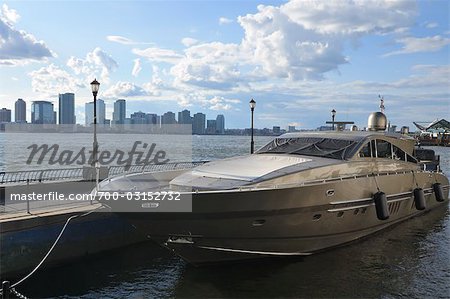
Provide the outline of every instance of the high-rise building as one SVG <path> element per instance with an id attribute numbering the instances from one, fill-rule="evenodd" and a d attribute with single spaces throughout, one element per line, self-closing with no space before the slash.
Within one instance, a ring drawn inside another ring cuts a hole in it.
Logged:
<path id="1" fill-rule="evenodd" d="M 216 116 L 216 130 L 218 134 L 225 134 L 225 120 L 224 115 L 220 114 Z"/>
<path id="2" fill-rule="evenodd" d="M 168 112 L 167 112 L 162 115 L 161 122 L 162 125 L 169 124 L 176 124 L 177 122 L 175 118 L 175 113 L 174 113 L 170 111 Z"/>
<path id="3" fill-rule="evenodd" d="M 272 130 L 274 134 L 280 134 L 281 133 L 281 129 L 280 126 L 273 126 L 273 129 Z"/>
<path id="4" fill-rule="evenodd" d="M 26 123 L 26 102 L 22 99 L 19 98 L 15 103 L 15 122 L 18 123 Z"/>
<path id="5" fill-rule="evenodd" d="M 207 124 L 206 133 L 209 134 L 215 134 L 217 133 L 216 120 L 207 120 Z"/>
<path id="6" fill-rule="evenodd" d="M 158 122 L 158 118 L 157 114 L 147 113 L 146 115 L 147 123 L 150 124 L 157 124 Z"/>
<path id="7" fill-rule="evenodd" d="M 0 123 L 10 123 L 11 121 L 11 110 L 6 108 L 2 108 L 0 111 Z"/>
<path id="8" fill-rule="evenodd" d="M 114 104 L 113 119 L 113 123 L 116 124 L 124 124 L 124 123 L 126 116 L 126 101 L 123 99 L 118 99 Z"/>
<path id="9" fill-rule="evenodd" d="M 290 132 L 296 132 L 296 130 L 295 126 L 293 126 L 289 125 L 288 128 L 288 132 L 292 133 Z"/>
<path id="10" fill-rule="evenodd" d="M 194 114 L 193 118 L 192 133 L 195 134 L 205 134 L 205 129 L 206 115 L 202 113 L 197 113 L 195 114 Z"/>
<path id="11" fill-rule="evenodd" d="M 31 108 L 31 122 L 34 124 L 56 124 L 56 113 L 54 110 L 54 104 L 48 101 L 33 101 Z"/>
<path id="12" fill-rule="evenodd" d="M 139 111 L 140 112 L 135 112 L 130 115 L 132 125 L 133 124 L 146 124 L 148 123 L 146 115 L 146 113 Z"/>
<path id="13" fill-rule="evenodd" d="M 85 126 L 89 126 L 94 123 L 94 102 L 89 102 L 85 104 Z M 102 124 L 102 126 L 105 122 L 105 104 L 103 100 L 99 99 L 97 99 L 97 104 L 96 102 L 97 107 L 97 111 L 96 115 L 97 119 L 97 124 Z"/>
<path id="14" fill-rule="evenodd" d="M 181 124 L 192 124 L 192 118 L 190 114 L 190 111 L 185 109 L 184 111 L 178 112 L 178 123 Z"/>
<path id="15" fill-rule="evenodd" d="M 74 124 L 76 123 L 75 114 L 75 97 L 74 93 L 67 93 L 63 94 L 59 94 L 59 124 Z"/>

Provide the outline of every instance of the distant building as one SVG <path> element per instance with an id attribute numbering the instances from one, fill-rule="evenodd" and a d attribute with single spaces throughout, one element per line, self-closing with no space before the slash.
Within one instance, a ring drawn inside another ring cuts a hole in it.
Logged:
<path id="1" fill-rule="evenodd" d="M 154 124 L 152 125 L 158 124 L 158 116 L 157 114 L 147 113 L 145 117 L 146 117 L 148 125 L 149 124 Z"/>
<path id="2" fill-rule="evenodd" d="M 217 132 L 216 120 L 207 120 L 207 124 L 206 133 L 209 134 L 216 134 Z"/>
<path id="3" fill-rule="evenodd" d="M 130 115 L 132 125 L 133 124 L 147 124 L 148 122 L 146 115 L 146 113 L 139 111 L 140 112 L 135 112 Z"/>
<path id="4" fill-rule="evenodd" d="M 169 111 L 170 112 L 167 112 L 162 115 L 161 122 L 162 125 L 169 124 L 176 124 L 177 122 L 175 118 L 175 114 L 173 112 Z"/>
<path id="5" fill-rule="evenodd" d="M 59 94 L 59 124 L 74 124 L 76 123 L 75 114 L 75 97 L 74 93 L 67 93 L 63 94 Z"/>
<path id="6" fill-rule="evenodd" d="M 206 119 L 206 115 L 202 113 L 197 113 L 195 114 L 194 114 L 193 118 L 192 133 L 200 135 L 201 134 L 205 134 L 205 127 Z"/>
<path id="7" fill-rule="evenodd" d="M 34 124 L 56 124 L 56 113 L 54 110 L 54 104 L 48 101 L 33 101 L 31 108 L 31 122 Z"/>
<path id="8" fill-rule="evenodd" d="M 124 124 L 124 121 L 126 117 L 126 101 L 123 99 L 119 99 L 114 103 L 113 120 L 113 124 Z"/>
<path id="9" fill-rule="evenodd" d="M 294 132 L 296 132 L 296 130 L 295 126 L 288 126 L 288 131 L 289 133 Z"/>
<path id="10" fill-rule="evenodd" d="M 178 123 L 181 124 L 192 124 L 192 118 L 190 114 L 190 111 L 185 109 L 184 111 L 178 112 Z"/>
<path id="11" fill-rule="evenodd" d="M 219 134 L 225 134 L 225 120 L 224 115 L 220 114 L 216 116 L 216 132 Z"/>
<path id="12" fill-rule="evenodd" d="M 273 126 L 272 132 L 274 133 L 272 134 L 279 134 L 281 133 L 281 129 L 280 126 Z"/>
<path id="13" fill-rule="evenodd" d="M 6 108 L 2 108 L 0 111 L 0 123 L 10 123 L 11 121 L 11 110 L 10 110 Z"/>
<path id="14" fill-rule="evenodd" d="M 18 123 L 26 123 L 26 102 L 22 99 L 19 98 L 15 103 L 15 122 Z"/>
<path id="15" fill-rule="evenodd" d="M 94 123 L 94 103 L 93 101 L 85 104 L 85 126 L 89 126 Z M 99 99 L 98 99 L 96 104 L 97 106 L 97 111 L 96 115 L 97 119 L 97 124 L 104 124 L 105 122 L 105 104 L 103 100 Z"/>

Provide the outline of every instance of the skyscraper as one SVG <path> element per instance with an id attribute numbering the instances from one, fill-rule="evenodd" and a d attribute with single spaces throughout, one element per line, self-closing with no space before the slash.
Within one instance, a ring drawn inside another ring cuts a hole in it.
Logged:
<path id="1" fill-rule="evenodd" d="M 195 134 L 205 134 L 205 129 L 206 115 L 202 113 L 196 113 L 193 118 L 192 133 Z"/>
<path id="2" fill-rule="evenodd" d="M 207 124 L 206 133 L 209 134 L 216 134 L 217 131 L 216 126 L 216 120 L 207 120 Z"/>
<path id="3" fill-rule="evenodd" d="M 56 123 L 56 119 L 55 117 L 56 113 L 54 110 L 54 104 L 48 101 L 33 101 L 31 108 L 31 122 L 34 124 L 54 124 Z"/>
<path id="4" fill-rule="evenodd" d="M 94 102 L 90 102 L 85 104 L 85 126 L 89 126 L 94 123 Z M 97 114 L 96 112 L 97 120 L 97 124 L 102 125 L 105 123 L 105 104 L 103 100 L 99 99 L 97 99 Z"/>
<path id="5" fill-rule="evenodd" d="M 11 110 L 10 110 L 6 108 L 2 108 L 0 111 L 0 123 L 10 123 L 11 121 Z"/>
<path id="6" fill-rule="evenodd" d="M 67 93 L 63 94 L 59 94 L 59 124 L 74 124 L 76 123 L 75 118 L 75 97 L 74 93 Z"/>
<path id="7" fill-rule="evenodd" d="M 184 111 L 178 112 L 178 123 L 181 124 L 192 124 L 192 118 L 190 114 L 190 111 L 185 109 Z"/>
<path id="8" fill-rule="evenodd" d="M 116 124 L 124 124 L 124 123 L 126 116 L 126 101 L 123 99 L 118 99 L 114 104 L 113 119 L 113 123 Z"/>
<path id="9" fill-rule="evenodd" d="M 148 122 L 146 115 L 144 112 L 139 111 L 139 112 L 132 113 L 130 116 L 132 125 L 133 124 L 147 124 Z"/>
<path id="10" fill-rule="evenodd" d="M 220 114 L 216 116 L 216 130 L 218 134 L 225 134 L 225 120 L 224 115 Z"/>
<path id="11" fill-rule="evenodd" d="M 150 124 L 157 124 L 158 122 L 157 123 L 158 118 L 157 114 L 148 113 L 147 115 L 146 113 L 147 123 Z"/>
<path id="12" fill-rule="evenodd" d="M 177 122 L 175 118 L 175 113 L 174 113 L 170 111 L 168 112 L 167 112 L 162 115 L 161 122 L 162 125 L 167 124 L 176 124 Z"/>
<path id="13" fill-rule="evenodd" d="M 19 98 L 15 103 L 15 122 L 18 123 L 26 123 L 26 102 L 22 99 Z"/>

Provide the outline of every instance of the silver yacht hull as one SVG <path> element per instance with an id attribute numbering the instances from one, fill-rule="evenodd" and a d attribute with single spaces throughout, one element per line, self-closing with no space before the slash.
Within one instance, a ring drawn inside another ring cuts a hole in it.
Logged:
<path id="1" fill-rule="evenodd" d="M 192 264 L 213 263 L 267 257 L 296 256 L 304 256 L 354 241 L 412 217 L 425 213 L 431 209 L 448 207 L 449 183 L 447 178 L 440 173 L 420 172 L 412 173 L 408 172 L 379 175 L 364 175 L 326 180 L 285 188 L 228 190 L 193 193 L 192 197 L 193 211 L 189 213 L 120 213 L 139 229 L 143 231 L 151 238 Z M 378 220 L 373 197 L 379 188 L 387 197 L 389 216 L 387 220 Z M 418 186 L 424 189 L 426 209 L 416 210 L 413 189 Z M 438 182 L 442 185 L 445 200 L 439 203 L 431 185 Z"/>

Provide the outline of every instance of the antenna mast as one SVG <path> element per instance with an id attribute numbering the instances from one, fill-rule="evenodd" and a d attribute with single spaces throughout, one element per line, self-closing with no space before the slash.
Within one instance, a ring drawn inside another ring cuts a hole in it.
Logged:
<path id="1" fill-rule="evenodd" d="M 380 106 L 379 106 L 380 108 L 380 110 L 383 114 L 385 110 L 384 101 L 384 96 L 379 95 L 380 102 Z"/>

